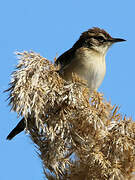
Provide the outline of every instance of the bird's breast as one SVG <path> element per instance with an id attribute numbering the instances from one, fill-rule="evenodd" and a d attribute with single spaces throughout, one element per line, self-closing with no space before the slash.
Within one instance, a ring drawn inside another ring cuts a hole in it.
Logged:
<path id="1" fill-rule="evenodd" d="M 87 80 L 88 85 L 91 91 L 92 90 L 96 90 L 101 84 L 104 78 L 106 70 L 106 67 L 105 60 L 98 59 L 100 60 L 95 59 L 95 61 L 89 62 L 82 66 L 82 68 L 80 72 L 78 70 L 78 75 L 84 79 Z"/>
<path id="2" fill-rule="evenodd" d="M 104 78 L 106 70 L 105 57 L 101 56 L 98 54 L 96 54 L 89 52 L 86 51 L 86 52 L 79 55 L 79 52 L 75 57 L 67 68 L 65 68 L 64 74 L 64 78 L 67 80 L 71 80 L 72 76 L 72 72 L 77 74 L 83 79 L 87 81 L 89 87 L 92 91 L 97 89 L 101 84 Z"/>

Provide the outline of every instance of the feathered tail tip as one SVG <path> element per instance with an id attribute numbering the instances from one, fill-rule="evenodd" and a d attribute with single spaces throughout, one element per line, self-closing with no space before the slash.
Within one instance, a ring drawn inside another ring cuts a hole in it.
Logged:
<path id="1" fill-rule="evenodd" d="M 86 86 L 80 80 L 80 79 L 73 75 L 73 82 L 65 82 L 59 75 L 55 67 L 48 60 L 33 52 L 18 53 L 18 55 L 20 60 L 16 70 L 12 75 L 12 79 L 9 98 L 12 109 L 20 115 L 24 116 L 26 118 L 31 116 L 28 121 L 28 127 L 32 141 L 36 144 L 39 150 L 39 154 L 44 166 L 44 173 L 49 180 L 58 179 L 64 180 L 67 179 L 73 180 L 96 179 L 110 179 L 108 180 L 118 179 L 125 180 L 130 179 L 135 168 L 135 124 L 130 117 L 122 119 L 122 117 L 118 112 L 118 107 L 112 107 L 111 104 L 105 101 L 102 94 L 95 92 L 92 94 L 89 103 L 89 92 Z"/>

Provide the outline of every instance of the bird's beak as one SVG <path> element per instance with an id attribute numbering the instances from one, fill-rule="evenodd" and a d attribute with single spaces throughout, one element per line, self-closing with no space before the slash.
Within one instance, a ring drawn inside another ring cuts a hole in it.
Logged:
<path id="1" fill-rule="evenodd" d="M 113 43 L 127 41 L 125 39 L 117 38 L 113 38 L 109 40 Z"/>

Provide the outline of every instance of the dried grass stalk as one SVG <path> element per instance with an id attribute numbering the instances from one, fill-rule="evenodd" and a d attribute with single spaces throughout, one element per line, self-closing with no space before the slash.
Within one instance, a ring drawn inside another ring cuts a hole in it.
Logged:
<path id="1" fill-rule="evenodd" d="M 25 117 L 28 131 L 32 140 L 36 145 L 39 151 L 39 155 L 42 160 L 45 175 L 50 180 L 60 179 L 63 180 L 109 180 L 129 180 L 134 178 L 135 162 L 135 124 L 131 118 L 122 117 L 118 112 L 118 108 L 105 101 L 102 94 L 95 92 L 92 95 L 89 102 L 89 91 L 84 82 L 83 82 L 74 74 L 72 82 L 66 82 L 58 75 L 56 67 L 48 61 L 48 60 L 33 52 L 24 52 L 22 53 L 17 53 L 19 60 L 16 71 L 12 73 L 12 82 L 10 83 L 9 94 L 11 109 L 17 112 L 19 116 Z"/>

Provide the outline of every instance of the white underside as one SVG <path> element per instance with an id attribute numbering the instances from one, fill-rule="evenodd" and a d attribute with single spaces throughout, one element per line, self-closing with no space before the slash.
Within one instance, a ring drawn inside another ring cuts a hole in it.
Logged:
<path id="1" fill-rule="evenodd" d="M 101 58 L 97 57 L 99 58 L 94 58 L 94 60 L 89 59 L 87 63 L 82 65 L 82 66 L 81 70 L 77 72 L 79 76 L 83 78 L 85 80 L 87 80 L 88 85 L 91 90 L 96 90 L 101 84 L 103 80 L 105 75 L 106 69 L 105 59 Z"/>
<path id="2" fill-rule="evenodd" d="M 77 55 L 76 58 L 72 60 L 72 62 L 68 67 L 64 74 L 66 75 L 67 73 L 67 77 L 65 79 L 71 80 L 70 79 L 72 78 L 71 75 L 72 74 L 71 71 L 78 74 L 81 78 L 87 81 L 89 87 L 92 91 L 97 89 L 101 84 L 104 78 L 106 71 L 105 56 L 95 52 L 90 51 L 86 51 L 80 54 L 77 51 Z"/>

